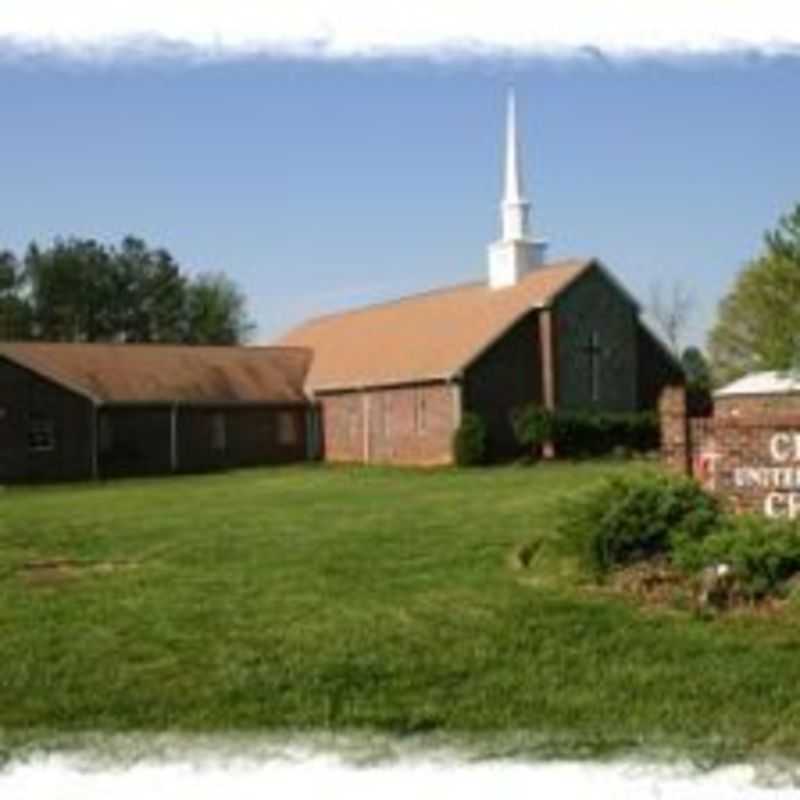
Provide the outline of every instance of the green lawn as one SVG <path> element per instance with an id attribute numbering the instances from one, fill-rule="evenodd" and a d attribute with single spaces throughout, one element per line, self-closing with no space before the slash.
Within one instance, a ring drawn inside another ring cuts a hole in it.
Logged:
<path id="1" fill-rule="evenodd" d="M 602 464 L 431 471 L 310 467 L 256 470 L 223 475 L 0 491 L 0 727 L 8 748 L 81 732 L 353 731 L 494 739 L 509 736 L 517 745 L 563 755 L 655 748 L 724 759 L 774 754 L 800 756 L 800 615 L 793 606 L 774 619 L 738 616 L 707 623 L 686 613 L 647 609 L 583 585 L 574 565 L 559 554 L 554 531 L 558 501 L 609 472 L 642 469 L 641 464 Z M 117 564 L 70 572 L 25 568 L 30 562 L 59 558 L 90 564 Z M 530 541 L 545 542 L 529 569 L 514 568 L 514 548 Z"/>

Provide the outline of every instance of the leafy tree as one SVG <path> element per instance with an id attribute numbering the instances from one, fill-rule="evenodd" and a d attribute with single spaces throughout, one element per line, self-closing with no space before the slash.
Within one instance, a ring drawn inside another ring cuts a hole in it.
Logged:
<path id="1" fill-rule="evenodd" d="M 114 332 L 110 312 L 114 293 L 110 255 L 104 247 L 93 240 L 70 239 L 66 240 L 57 239 L 53 246 L 43 251 L 33 243 L 29 248 L 25 257 L 26 278 L 29 283 L 33 317 L 37 338 L 54 341 L 96 341 L 109 338 Z"/>
<path id="2" fill-rule="evenodd" d="M 16 340 L 29 338 L 31 334 L 31 313 L 30 306 L 21 294 L 23 283 L 23 275 L 21 266 L 15 255 L 9 251 L 0 251 L 0 340 Z"/>
<path id="3" fill-rule="evenodd" d="M 186 320 L 187 330 L 185 341 L 192 344 L 204 343 L 209 344 L 230 345 L 245 340 L 254 327 L 247 317 L 245 310 L 245 298 L 233 282 L 222 273 L 207 273 L 200 275 L 188 284 L 186 296 Z"/>
<path id="4" fill-rule="evenodd" d="M 193 280 L 182 273 L 180 265 L 166 249 L 150 247 L 141 239 L 129 235 L 116 247 L 107 247 L 89 239 L 58 239 L 49 247 L 42 249 L 34 243 L 27 249 L 22 270 L 12 254 L 0 254 L 0 324 L 12 318 L 10 308 L 13 300 L 14 325 L 38 339 L 53 341 L 183 342 L 193 344 L 236 344 L 245 339 L 253 327 L 247 315 L 245 298 L 233 282 L 221 273 L 201 275 Z M 26 301 L 20 300 L 22 287 L 26 293 Z"/>
<path id="5" fill-rule="evenodd" d="M 112 256 L 115 292 L 113 304 L 114 331 L 117 338 L 129 342 L 177 342 L 185 339 L 185 315 L 187 280 L 181 275 L 179 266 L 168 251 L 163 249 L 151 250 L 143 240 L 129 236 L 124 239 L 119 249 L 114 251 Z"/>
<path id="6" fill-rule="evenodd" d="M 687 385 L 698 390 L 710 390 L 711 386 L 711 371 L 709 363 L 701 350 L 693 346 L 685 348 L 681 356 L 681 363 L 686 377 Z"/>
<path id="7" fill-rule="evenodd" d="M 717 321 L 709 336 L 709 349 L 715 381 L 726 382 L 752 371 L 769 370 L 786 370 L 797 367 L 800 362 L 800 203 L 789 214 L 781 217 L 776 228 L 766 233 L 764 251 L 740 272 L 732 290 L 720 303 Z"/>

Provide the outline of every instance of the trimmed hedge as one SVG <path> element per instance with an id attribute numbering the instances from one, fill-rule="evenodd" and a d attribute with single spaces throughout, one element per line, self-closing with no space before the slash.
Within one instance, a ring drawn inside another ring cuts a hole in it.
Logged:
<path id="1" fill-rule="evenodd" d="M 621 450 L 625 452 L 646 452 L 656 450 L 660 447 L 660 427 L 657 414 L 653 412 L 620 413 L 564 412 L 551 412 L 534 404 L 515 410 L 512 415 L 512 423 L 517 440 L 521 446 L 529 450 L 537 451 L 545 441 L 553 441 L 557 456 L 572 458 L 599 456 Z"/>

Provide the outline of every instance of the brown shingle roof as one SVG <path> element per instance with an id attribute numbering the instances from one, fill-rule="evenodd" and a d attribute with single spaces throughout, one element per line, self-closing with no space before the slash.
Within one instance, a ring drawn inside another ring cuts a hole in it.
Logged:
<path id="1" fill-rule="evenodd" d="M 278 344 L 308 347 L 315 352 L 306 385 L 312 390 L 382 385 L 453 377 L 466 367 L 528 310 L 545 306 L 595 262 L 583 260 L 568 260 L 537 269 L 514 286 L 492 290 L 484 282 L 463 285 L 410 297 L 349 312 L 312 319 L 282 337 Z"/>
<path id="2" fill-rule="evenodd" d="M 0 343 L 0 355 L 99 403 L 169 403 L 194 404 L 295 403 L 306 402 L 303 386 L 313 354 L 306 349 L 287 347 L 226 347 L 161 345 L 25 343 Z"/>

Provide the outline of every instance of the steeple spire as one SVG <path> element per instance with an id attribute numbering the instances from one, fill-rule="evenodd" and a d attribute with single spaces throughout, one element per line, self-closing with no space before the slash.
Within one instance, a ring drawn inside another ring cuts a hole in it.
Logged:
<path id="1" fill-rule="evenodd" d="M 524 202 L 524 193 L 519 140 L 516 119 L 516 101 L 514 89 L 510 88 L 508 93 L 506 143 L 505 185 L 504 198 L 504 204 Z"/>
<path id="2" fill-rule="evenodd" d="M 490 246 L 489 258 L 490 262 L 489 281 L 492 289 L 515 284 L 524 274 L 544 260 L 545 242 L 531 241 L 529 226 L 530 203 L 525 196 L 517 121 L 515 92 L 511 87 L 508 94 L 505 163 L 505 181 L 503 198 L 501 206 L 502 226 L 502 239 Z"/>

